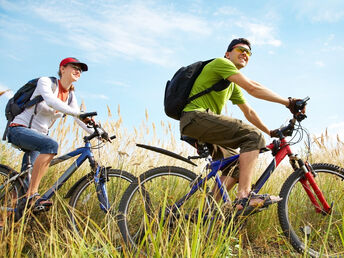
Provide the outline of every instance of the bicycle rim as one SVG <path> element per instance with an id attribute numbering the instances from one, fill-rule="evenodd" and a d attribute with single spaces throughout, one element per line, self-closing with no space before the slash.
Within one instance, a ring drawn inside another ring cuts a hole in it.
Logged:
<path id="1" fill-rule="evenodd" d="M 282 228 L 296 250 L 300 252 L 305 252 L 314 257 L 325 256 L 333 256 L 335 257 L 344 255 L 344 177 L 343 170 L 335 166 L 327 164 L 315 164 L 313 167 L 316 174 L 315 181 L 324 195 L 328 203 L 333 206 L 331 214 L 324 214 L 317 212 L 310 200 L 299 180 L 302 178 L 302 173 L 295 173 L 290 176 L 284 185 L 281 192 L 281 196 L 283 200 L 279 205 L 279 215 Z"/>
<path id="2" fill-rule="evenodd" d="M 9 179 L 10 171 L 10 170 L 6 168 L 0 167 L 0 220 L 4 223 L 14 216 L 14 211 L 18 202 L 18 200 L 23 194 L 23 192 L 18 182 L 15 181 L 11 183 L 4 185 L 5 182 Z"/>
<path id="3" fill-rule="evenodd" d="M 70 200 L 71 209 L 69 212 L 72 226 L 77 232 L 89 245 L 100 246 L 110 244 L 116 249 L 120 248 L 122 243 L 121 236 L 117 226 L 116 219 L 118 204 L 123 193 L 128 186 L 135 178 L 134 176 L 129 173 L 124 171 L 111 169 L 108 173 L 108 177 L 109 181 L 106 182 L 106 188 L 110 206 L 107 212 L 101 209 L 94 182 L 92 178 L 83 180 L 74 192 Z"/>
<path id="4" fill-rule="evenodd" d="M 176 167 L 161 167 L 150 170 L 141 175 L 138 182 L 131 185 L 123 196 L 120 206 L 120 211 L 123 215 L 119 220 L 120 228 L 124 238 L 130 246 L 140 250 L 150 256 L 157 252 L 156 248 L 160 245 L 169 242 L 192 241 L 192 237 L 195 237 L 196 228 L 203 227 L 207 210 L 209 210 L 209 202 L 205 193 L 204 189 L 200 189 L 190 196 L 180 207 L 176 207 L 174 204 L 188 194 L 196 178 L 195 174 L 185 169 Z"/>

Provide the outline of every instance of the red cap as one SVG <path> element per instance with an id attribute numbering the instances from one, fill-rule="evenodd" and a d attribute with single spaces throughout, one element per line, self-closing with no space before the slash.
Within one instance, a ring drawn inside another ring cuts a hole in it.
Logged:
<path id="1" fill-rule="evenodd" d="M 81 63 L 78 59 L 71 57 L 70 57 L 63 59 L 60 63 L 60 67 L 63 66 L 64 66 L 71 63 L 72 64 L 76 64 L 80 67 L 82 71 L 88 71 L 88 67 L 85 63 Z"/>

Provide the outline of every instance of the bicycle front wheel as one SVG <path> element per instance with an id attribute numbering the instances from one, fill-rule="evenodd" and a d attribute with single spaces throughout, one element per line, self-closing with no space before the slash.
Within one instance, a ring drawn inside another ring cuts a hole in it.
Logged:
<path id="1" fill-rule="evenodd" d="M 328 214 L 317 212 L 300 181 L 303 177 L 303 172 L 299 170 L 290 175 L 284 184 L 281 190 L 280 195 L 283 199 L 278 206 L 279 219 L 283 230 L 292 245 L 297 251 L 307 253 L 313 257 L 326 256 L 331 256 L 338 257 L 344 255 L 344 170 L 337 166 L 329 164 L 314 164 L 313 167 L 315 174 L 315 180 L 329 205 L 332 205 L 332 212 Z"/>
<path id="2" fill-rule="evenodd" d="M 191 189 L 197 182 L 195 173 L 183 168 L 171 166 L 165 166 L 152 169 L 143 174 L 133 183 L 128 187 L 121 200 L 119 207 L 118 225 L 125 241 L 128 246 L 138 250 L 140 245 L 145 245 L 145 250 L 139 250 L 152 257 L 160 244 L 165 243 L 169 240 L 185 242 L 187 237 L 194 232 L 191 227 L 202 220 L 199 220 L 202 214 L 199 210 L 206 211 L 205 207 L 209 207 L 209 201 L 203 187 L 199 188 L 196 192 L 191 195 L 189 193 Z M 190 237 L 187 241 L 191 241 Z"/>
<path id="3" fill-rule="evenodd" d="M 24 195 L 24 190 L 22 186 L 18 180 L 14 180 L 13 182 L 7 183 L 11 176 L 13 176 L 18 173 L 6 166 L 0 164 L 0 220 L 1 224 L 5 224 L 9 218 L 15 215 L 14 212 L 20 198 L 20 197 Z"/>
<path id="4" fill-rule="evenodd" d="M 130 183 L 134 181 L 136 177 L 126 171 L 115 169 L 110 169 L 107 173 L 108 180 L 105 184 L 108 201 L 110 205 L 106 211 L 101 206 L 94 182 L 93 177 L 87 177 L 81 182 L 72 194 L 69 204 L 70 206 L 69 214 L 72 227 L 89 243 L 99 243 L 95 245 L 111 244 L 116 249 L 121 248 L 121 236 L 117 227 L 116 220 L 117 210 L 120 199 L 123 193 Z"/>

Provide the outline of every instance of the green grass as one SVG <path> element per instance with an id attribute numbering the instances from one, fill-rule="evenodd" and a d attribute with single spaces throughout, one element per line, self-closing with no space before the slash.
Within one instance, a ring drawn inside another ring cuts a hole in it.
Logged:
<path id="1" fill-rule="evenodd" d="M 290 257 L 301 256 L 293 248 L 284 236 L 280 227 L 277 215 L 277 204 L 267 210 L 252 216 L 245 221 L 243 228 L 238 231 L 230 230 L 234 224 L 221 222 L 216 223 L 207 237 L 207 224 L 202 224 L 200 218 L 195 224 L 188 221 L 178 222 L 172 231 L 157 217 L 154 225 L 145 212 L 145 235 L 139 245 L 139 249 L 150 257 L 279 257 Z M 69 227 L 68 208 L 68 202 L 63 197 L 71 186 L 83 175 L 89 172 L 88 165 L 83 165 L 59 191 L 57 196 L 53 198 L 54 204 L 50 211 L 36 216 L 26 216 L 15 224 L 9 219 L 0 235 L 0 256 L 11 257 L 102 257 L 111 255 L 115 257 L 142 257 L 142 254 L 129 249 L 125 245 L 121 251 L 115 250 L 115 245 L 110 241 L 106 233 L 94 227 L 95 223 L 90 218 L 83 227 L 88 233 L 80 236 Z M 135 142 L 150 144 L 174 151 L 184 156 L 194 154 L 194 150 L 182 143 L 176 141 L 171 129 L 171 125 L 162 122 L 160 130 L 165 133 L 164 142 L 156 137 L 156 124 L 149 125 L 148 114 L 140 128 L 134 128 L 134 132 L 130 134 L 122 125 L 121 117 L 116 121 L 111 121 L 111 114 L 109 110 L 109 120 L 102 125 L 112 133 L 116 133 L 117 138 L 112 144 L 108 144 L 99 152 L 95 150 L 95 158 L 103 164 L 108 164 L 115 168 L 121 168 L 138 176 L 146 170 L 157 166 L 170 165 L 182 166 L 191 169 L 195 169 L 187 164 L 159 154 L 136 148 Z M 59 142 L 63 152 L 81 145 L 81 131 L 74 125 L 66 126 L 66 121 L 62 119 L 52 134 Z M 316 142 L 318 148 L 312 155 L 312 162 L 325 162 L 337 164 L 343 166 L 343 158 L 340 150 L 343 144 L 338 140 L 338 146 L 326 147 L 326 140 Z M 291 168 L 286 164 L 282 164 L 262 191 L 272 194 L 278 194 L 282 184 L 291 172 Z M 9 145 L 0 143 L 0 160 L 2 164 L 6 164 L 18 170 L 21 160 L 21 153 L 16 151 Z M 70 163 L 66 162 L 51 168 L 44 178 L 40 187 L 42 192 L 51 186 Z M 336 244 L 344 246 L 344 222 L 337 228 L 339 237 Z M 268 158 L 262 157 L 257 167 L 256 178 L 266 166 Z M 161 207 L 166 208 L 169 196 L 166 191 L 161 197 Z M 194 209 L 202 210 L 204 204 L 204 199 L 200 198 Z M 204 163 L 200 164 L 194 173 L 200 173 Z M 74 142 L 69 139 L 80 139 Z"/>

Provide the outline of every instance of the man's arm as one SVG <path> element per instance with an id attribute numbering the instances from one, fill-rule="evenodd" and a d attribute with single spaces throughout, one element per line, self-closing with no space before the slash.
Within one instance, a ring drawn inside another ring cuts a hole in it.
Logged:
<path id="1" fill-rule="evenodd" d="M 238 104 L 239 107 L 244 114 L 247 120 L 261 130 L 270 136 L 270 132 L 266 125 L 263 123 L 255 111 L 246 103 L 242 104 Z"/>
<path id="2" fill-rule="evenodd" d="M 227 78 L 229 81 L 233 82 L 238 85 L 246 91 L 251 95 L 257 98 L 273 102 L 282 104 L 286 106 L 290 105 L 289 104 L 289 100 L 287 98 L 283 98 L 269 89 L 265 87 L 259 83 L 251 80 L 246 77 L 242 74 L 241 73 L 237 73 L 237 74 L 231 76 Z"/>

